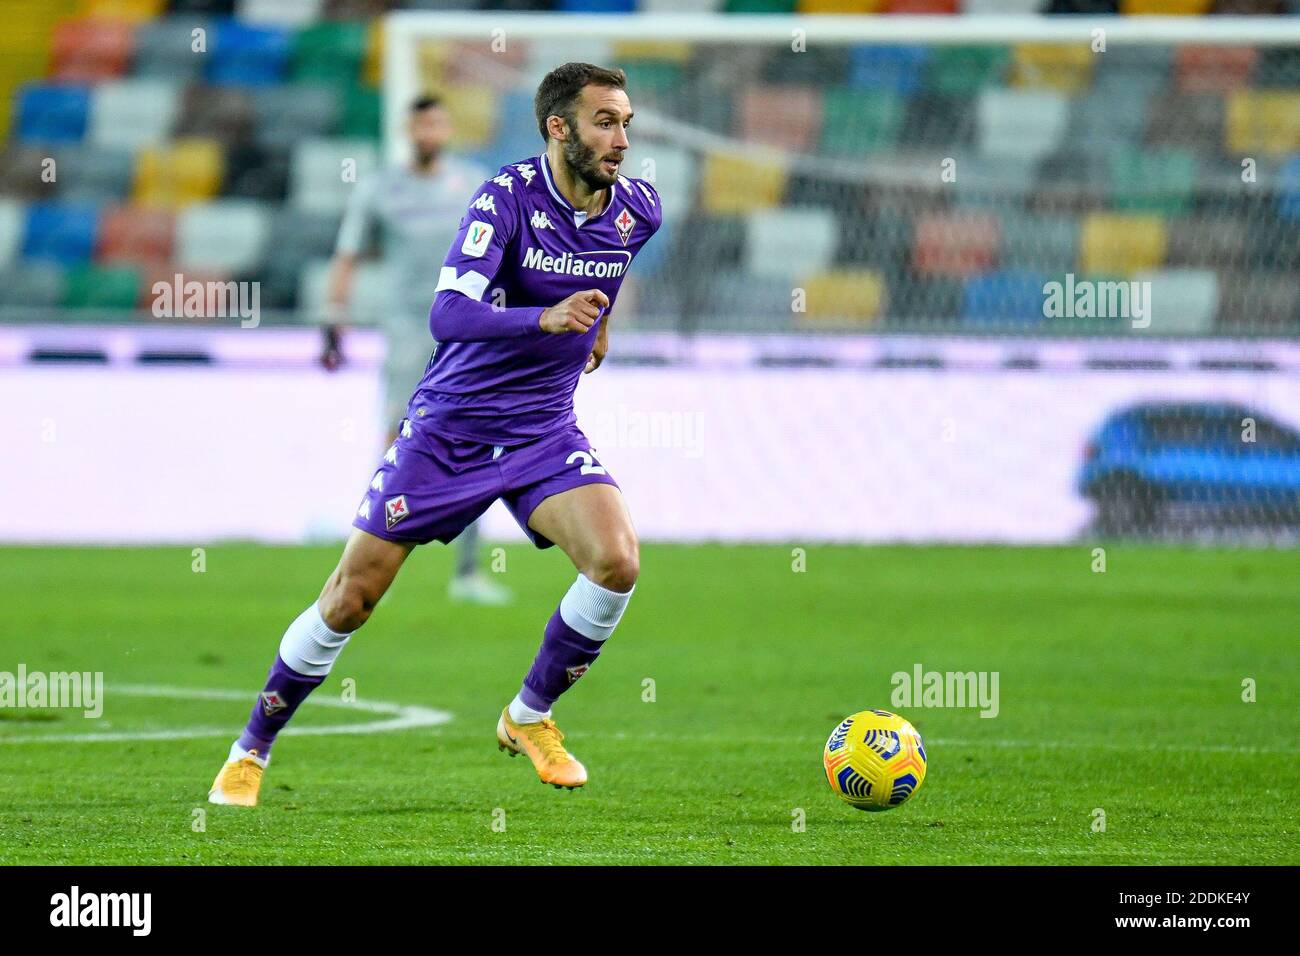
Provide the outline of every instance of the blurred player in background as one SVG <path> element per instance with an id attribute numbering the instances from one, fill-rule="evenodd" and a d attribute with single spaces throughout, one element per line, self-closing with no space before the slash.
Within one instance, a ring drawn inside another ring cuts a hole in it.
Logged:
<path id="1" fill-rule="evenodd" d="M 289 626 L 250 719 L 209 791 L 211 803 L 254 806 L 275 737 L 309 693 L 323 681 L 352 633 L 365 623 L 415 545 L 435 540 L 449 542 L 500 497 L 538 549 L 559 544 L 579 572 L 545 626 L 542 643 L 521 687 L 497 719 L 496 738 L 500 750 L 529 756 L 541 782 L 572 789 L 586 784 L 587 770 L 564 746 L 550 707 L 594 662 L 627 608 L 639 571 L 639 543 L 621 493 L 576 422 L 572 399 L 581 374 L 597 369 L 607 350 L 607 320 L 632 259 L 663 222 L 659 196 L 650 183 L 620 175 L 632 113 L 622 72 L 570 62 L 547 74 L 536 93 L 535 112 L 546 151 L 502 168 L 478 188 L 442 267 L 428 323 L 438 345 L 398 432 L 358 508 L 352 534 L 320 597 Z"/>
<path id="2" fill-rule="evenodd" d="M 389 351 L 385 371 L 385 419 L 394 425 L 402 418 L 407 402 L 425 370 L 435 343 L 431 341 L 427 310 L 433 300 L 442 258 L 455 233 L 469 192 L 488 176 L 488 169 L 449 154 L 445 148 L 453 130 L 448 112 L 437 98 L 423 95 L 412 103 L 407 129 L 413 152 L 410 165 L 389 167 L 360 180 L 353 191 L 338 236 L 331 270 L 328 303 L 334 316 L 346 316 L 357 262 L 373 230 L 378 229 L 394 292 L 382 312 Z M 490 605 L 508 604 L 511 592 L 488 577 L 479 567 L 480 528 L 476 520 L 457 539 L 456 571 L 448 587 L 451 599 Z"/>

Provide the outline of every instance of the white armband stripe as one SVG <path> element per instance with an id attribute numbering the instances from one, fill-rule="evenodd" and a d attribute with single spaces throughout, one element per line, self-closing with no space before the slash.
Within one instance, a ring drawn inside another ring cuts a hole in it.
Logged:
<path id="1" fill-rule="evenodd" d="M 442 266 L 435 293 L 446 290 L 452 290 L 457 291 L 468 297 L 477 301 L 481 301 L 489 282 L 489 278 L 474 270 L 469 270 L 463 275 L 458 276 L 456 268 L 449 266 Z"/>

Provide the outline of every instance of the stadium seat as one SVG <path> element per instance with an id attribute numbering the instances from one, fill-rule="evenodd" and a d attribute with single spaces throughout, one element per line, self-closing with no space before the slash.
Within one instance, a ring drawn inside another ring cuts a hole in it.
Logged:
<path id="1" fill-rule="evenodd" d="M 238 17 L 241 21 L 252 24 L 271 24 L 290 27 L 301 27 L 319 21 L 327 0 L 238 0 L 236 11 Z"/>
<path id="2" fill-rule="evenodd" d="M 1087 44 L 1022 43 L 1013 47 L 1010 71 L 1010 85 L 1017 88 L 1054 90 L 1067 94 L 1076 94 L 1089 87 L 1096 55 Z"/>
<path id="3" fill-rule="evenodd" d="M 800 285 L 806 292 L 805 312 L 794 314 L 795 324 L 802 327 L 830 329 L 867 326 L 873 324 L 883 313 L 886 301 L 886 285 L 884 277 L 878 271 L 866 269 L 833 269 L 816 273 L 800 280 Z"/>
<path id="4" fill-rule="evenodd" d="M 636 0 L 557 0 L 555 9 L 559 12 L 568 13 L 631 13 L 636 11 Z"/>
<path id="5" fill-rule="evenodd" d="M 1189 267 L 1214 268 L 1226 263 L 1239 262 L 1247 246 L 1247 223 L 1239 217 L 1227 215 L 1199 214 L 1169 220 L 1167 262 L 1171 267 Z"/>
<path id="6" fill-rule="evenodd" d="M 957 279 L 942 277 L 932 277 L 904 271 L 891 283 L 888 293 L 887 315 L 891 322 L 945 328 L 951 325 L 958 317 L 963 293 L 963 283 Z"/>
<path id="7" fill-rule="evenodd" d="M 176 83 L 197 79 L 201 74 L 207 61 L 207 53 L 196 53 L 193 49 L 195 31 L 200 31 L 210 43 L 214 35 L 213 21 L 201 16 L 173 16 L 139 24 L 135 32 L 132 74 L 138 78 L 156 77 Z"/>
<path id="8" fill-rule="evenodd" d="M 1179 45 L 1175 55 L 1175 73 L 1178 92 L 1187 93 L 1214 92 L 1228 92 L 1246 87 L 1258 57 L 1258 52 L 1254 47 L 1225 45 L 1215 46 Z"/>
<path id="9" fill-rule="evenodd" d="M 1110 157 L 1111 184 L 1110 193 L 1113 207 L 1118 210 L 1149 211 L 1175 215 L 1187 209 L 1192 201 L 1197 172 L 1195 155 L 1185 150 L 1146 151 L 1134 148 L 1116 150 Z"/>
<path id="10" fill-rule="evenodd" d="M 704 308 L 711 311 L 708 317 L 710 327 L 735 330 L 786 330 L 790 328 L 794 315 L 792 311 L 793 295 L 792 283 L 788 279 L 756 276 L 745 270 L 720 270 L 710 279 L 708 299 L 688 307 L 694 309 Z"/>
<path id="11" fill-rule="evenodd" d="M 42 143 L 79 141 L 85 135 L 89 113 L 90 93 L 88 87 L 73 85 L 28 85 L 20 94 L 18 110 L 17 137 L 21 142 Z"/>
<path id="12" fill-rule="evenodd" d="M 884 0 L 797 0 L 795 12 L 807 14 L 870 14 L 880 12 L 884 5 Z"/>
<path id="13" fill-rule="evenodd" d="M 785 14 L 794 13 L 795 0 L 724 0 L 723 13 L 744 13 L 761 14 L 766 13 Z"/>
<path id="14" fill-rule="evenodd" d="M 1039 165 L 1035 159 L 1020 159 L 1011 157 L 992 159 L 976 155 L 950 157 L 954 160 L 955 179 L 947 186 L 954 197 L 954 205 L 961 208 L 991 208 L 1004 209 L 1009 205 L 1017 207 L 1032 185 Z"/>
<path id="15" fill-rule="evenodd" d="M 996 265 L 1001 238 L 999 222 L 995 216 L 980 212 L 925 214 L 918 217 L 914 225 L 913 266 L 919 274 L 959 278 L 990 270 Z"/>
<path id="16" fill-rule="evenodd" d="M 291 151 L 290 147 L 265 147 L 252 143 L 241 143 L 230 148 L 225 155 L 225 174 L 221 191 L 222 196 L 252 199 L 270 203 L 280 203 L 287 198 L 290 173 Z"/>
<path id="17" fill-rule="evenodd" d="M 93 89 L 88 140 L 97 146 L 132 150 L 164 142 L 169 136 L 175 120 L 179 102 L 179 90 L 176 84 L 158 78 L 147 78 L 100 83 Z"/>
<path id="18" fill-rule="evenodd" d="M 345 90 L 342 113 L 337 129 L 339 135 L 346 138 L 366 138 L 376 140 L 380 139 L 382 130 L 382 99 L 379 91 L 353 85 Z"/>
<path id="19" fill-rule="evenodd" d="M 930 48 L 922 46 L 897 46 L 863 45 L 853 47 L 850 54 L 849 85 L 859 88 L 892 90 L 901 93 L 914 93 L 922 87 Z"/>
<path id="20" fill-rule="evenodd" d="M 784 207 L 779 209 L 753 211 L 745 218 L 745 268 L 754 275 L 781 278 L 792 278 L 825 270 L 831 264 L 837 243 L 835 218 L 830 209 L 811 207 Z"/>
<path id="21" fill-rule="evenodd" d="M 953 15 L 959 12 L 959 0 L 886 0 L 884 8 L 882 12 L 897 15 Z"/>
<path id="22" fill-rule="evenodd" d="M 734 213 L 772 207 L 781 202 L 787 178 L 787 170 L 780 165 L 736 157 L 727 154 L 711 153 L 706 157 L 699 199 L 704 213 Z"/>
<path id="23" fill-rule="evenodd" d="M 999 84 L 1006 72 L 1011 58 L 1010 50 L 1002 46 L 945 46 L 935 48 L 927 64 L 925 88 L 929 91 L 943 95 L 972 95 L 987 86 Z"/>
<path id="24" fill-rule="evenodd" d="M 1044 275 L 1028 270 L 1007 269 L 969 276 L 964 282 L 960 316 L 965 324 L 977 326 L 998 325 L 1019 326 L 1038 324 L 1044 320 Z"/>
<path id="25" fill-rule="evenodd" d="M 1081 226 L 1078 270 L 1084 273 L 1112 274 L 1127 276 L 1135 272 L 1152 270 L 1162 266 L 1167 245 L 1167 234 L 1164 220 L 1157 215 L 1094 213 L 1085 217 Z"/>
<path id="26" fill-rule="evenodd" d="M 355 272 L 347 308 L 348 314 L 354 321 L 377 323 L 391 306 L 393 287 L 391 272 L 383 261 L 373 260 L 360 262 Z M 329 279 L 330 263 L 326 258 L 310 262 L 300 275 L 297 299 L 300 314 L 307 322 L 320 322 L 325 312 Z"/>
<path id="27" fill-rule="evenodd" d="M 173 135 L 179 138 L 213 138 L 226 146 L 251 139 L 255 125 L 255 116 L 251 91 L 242 88 L 209 86 L 194 84 L 185 89 Z"/>
<path id="28" fill-rule="evenodd" d="M 172 259 L 174 250 L 175 217 L 169 210 L 131 206 L 112 206 L 103 211 L 95 255 L 96 260 L 104 263 L 121 262 L 142 264 L 167 262 Z"/>
<path id="29" fill-rule="evenodd" d="M 219 85 L 252 86 L 279 83 L 285 75 L 290 51 L 290 32 L 286 29 L 273 26 L 254 26 L 235 20 L 223 20 L 218 23 L 215 39 L 210 39 L 209 57 L 205 75 L 209 82 Z"/>
<path id="30" fill-rule="evenodd" d="M 1146 90 L 1140 87 L 1125 93 L 1124 100 L 1126 106 L 1124 110 L 1115 110 L 1115 92 L 1109 89 L 1095 89 L 1070 99 L 1068 129 L 1062 147 L 1066 154 L 1087 156 L 1094 154 L 1106 155 L 1118 148 L 1125 147 L 1140 139 L 1147 125 L 1150 112 L 1144 95 Z"/>
<path id="31" fill-rule="evenodd" d="M 120 199 L 128 195 L 131 187 L 135 159 L 128 150 L 95 147 L 89 144 L 77 144 L 56 150 L 54 154 L 57 164 L 59 183 L 59 198 L 64 201 L 98 203 Z"/>
<path id="32" fill-rule="evenodd" d="M 1165 15 L 1199 16 L 1208 13 L 1212 0 L 1120 0 L 1120 13 L 1124 15 Z"/>
<path id="33" fill-rule="evenodd" d="M 155 18 L 161 14 L 165 5 L 165 0 L 82 0 L 78 5 L 78 15 L 85 17 L 122 20 L 137 23 Z"/>
<path id="34" fill-rule="evenodd" d="M 289 191 L 291 201 L 297 208 L 317 212 L 342 212 L 355 183 L 378 166 L 378 149 L 372 141 L 351 139 L 313 139 L 300 142 L 292 151 Z M 345 169 L 355 173 L 355 179 L 346 182 L 343 177 Z"/>
<path id="35" fill-rule="evenodd" d="M 1280 219 L 1293 223 L 1300 222 L 1300 155 L 1293 155 L 1287 159 L 1279 171 L 1276 179 L 1277 185 L 1277 214 Z"/>
<path id="36" fill-rule="evenodd" d="M 990 88 L 981 91 L 977 103 L 979 149 L 985 156 L 1031 158 L 1044 156 L 1061 148 L 1068 121 L 1068 100 L 1058 92 L 1049 90 L 1017 90 Z"/>
<path id="37" fill-rule="evenodd" d="M 1078 256 L 1079 223 L 1074 217 L 1059 215 L 1036 215 L 1007 210 L 1002 219 L 1003 246 L 1001 260 L 1006 268 L 1059 275 L 1073 270 Z"/>
<path id="38" fill-rule="evenodd" d="M 306 27 L 296 34 L 292 42 L 290 77 L 296 82 L 327 82 L 346 87 L 355 86 L 360 80 L 362 62 L 365 56 L 367 37 L 365 24 L 361 22 L 344 22 L 322 21 Z"/>
<path id="39" fill-rule="evenodd" d="M 532 95 L 527 91 L 507 91 L 499 97 L 496 134 L 490 146 L 496 158 L 486 164 L 493 170 L 505 163 L 540 153 L 544 145 L 537 130 Z"/>
<path id="40" fill-rule="evenodd" d="M 8 267 L 18 255 L 22 247 L 26 215 L 23 205 L 13 200 L 0 199 L 0 269 Z"/>
<path id="41" fill-rule="evenodd" d="M 50 78 L 66 82 L 91 82 L 125 75 L 131 57 L 133 25 L 125 21 L 94 19 L 73 19 L 64 21 L 56 27 L 52 38 Z"/>
<path id="42" fill-rule="evenodd" d="M 1227 151 L 1240 155 L 1273 154 L 1300 151 L 1300 93 L 1289 90 L 1239 90 L 1229 94 L 1225 127 Z"/>
<path id="43" fill-rule="evenodd" d="M 87 263 L 70 267 L 66 272 L 63 307 L 77 309 L 112 309 L 125 310 L 134 308 L 140 296 L 141 274 L 139 270 L 130 266 L 104 266 Z"/>
<path id="44" fill-rule="evenodd" d="M 911 248 L 912 229 L 911 220 L 903 214 L 883 212 L 866 215 L 854 210 L 838 210 L 839 224 L 837 231 L 838 243 L 834 260 L 836 266 L 852 267 L 873 266 L 875 271 L 895 276 L 905 264 Z"/>
<path id="45" fill-rule="evenodd" d="M 60 306 L 64 299 L 65 279 L 64 270 L 58 263 L 46 261 L 34 261 L 20 264 L 0 269 L 0 306 L 15 308 L 54 308 Z"/>
<path id="46" fill-rule="evenodd" d="M 1167 91 L 1153 100 L 1146 125 L 1145 142 L 1151 146 L 1162 146 L 1195 150 L 1199 153 L 1212 152 L 1218 149 L 1223 140 L 1225 106 L 1223 97 L 1207 93 L 1191 94 Z"/>
<path id="47" fill-rule="evenodd" d="M 831 88 L 826 91 L 824 98 L 824 118 L 821 132 L 820 151 L 835 156 L 855 157 L 883 150 L 891 149 L 897 144 L 905 113 L 905 102 L 899 94 L 888 90 L 863 90 L 848 88 Z"/>
<path id="48" fill-rule="evenodd" d="M 97 226 L 97 210 L 92 204 L 35 203 L 28 207 L 22 256 L 27 259 L 44 259 L 66 264 L 73 264 L 89 260 L 93 252 Z"/>
<path id="49" fill-rule="evenodd" d="M 1162 269 L 1136 273 L 1131 279 L 1140 282 L 1149 282 L 1149 333 L 1163 335 L 1204 335 L 1212 331 L 1219 304 L 1219 282 L 1215 269 Z"/>
<path id="50" fill-rule="evenodd" d="M 1300 287 L 1293 276 L 1281 276 L 1252 270 L 1228 270 L 1223 279 L 1217 330 L 1222 333 L 1259 332 L 1281 332 L 1291 334 L 1300 318 Z"/>
<path id="51" fill-rule="evenodd" d="M 962 12 L 968 15 L 980 15 L 1035 14 L 1044 12 L 1047 0 L 962 0 Z"/>
<path id="52" fill-rule="evenodd" d="M 628 154 L 624 167 L 624 175 L 649 180 L 659 194 L 664 205 L 663 214 L 665 223 L 672 222 L 688 212 L 693 204 L 700 169 L 693 153 L 684 148 L 657 144 L 646 148 L 644 156 L 638 152 L 635 143 Z M 540 137 L 536 137 L 531 148 L 540 151 L 541 144 Z"/>
<path id="53" fill-rule="evenodd" d="M 252 94 L 256 141 L 261 145 L 289 147 L 301 139 L 326 136 L 332 133 L 339 121 L 341 106 L 338 90 L 327 85 L 294 83 L 256 88 Z"/>
<path id="54" fill-rule="evenodd" d="M 166 146 L 146 148 L 138 154 L 132 199 L 138 204 L 177 208 L 215 196 L 221 185 L 223 173 L 223 159 L 220 146 L 215 141 L 190 138 L 178 140 Z"/>
<path id="55" fill-rule="evenodd" d="M 178 214 L 176 226 L 176 261 L 181 267 L 235 274 L 257 268 L 261 263 L 270 231 L 269 214 L 261 204 L 245 200 L 218 200 L 213 202 L 189 205 Z"/>
<path id="56" fill-rule="evenodd" d="M 497 123 L 497 98 L 492 90 L 481 85 L 448 85 L 441 90 L 443 102 L 449 114 L 453 130 L 452 145 L 463 149 L 477 149 L 490 143 Z"/>
<path id="57" fill-rule="evenodd" d="M 749 86 L 739 94 L 736 105 L 736 135 L 747 142 L 759 143 L 797 152 L 809 152 L 814 148 L 819 136 L 822 120 L 821 92 L 811 87 L 793 86 Z"/>
<path id="58" fill-rule="evenodd" d="M 53 198 L 57 193 L 59 183 L 46 181 L 50 172 L 57 173 L 57 164 L 52 170 L 48 164 L 52 157 L 49 148 L 12 144 L 0 152 L 0 195 L 27 201 L 34 201 Z"/>

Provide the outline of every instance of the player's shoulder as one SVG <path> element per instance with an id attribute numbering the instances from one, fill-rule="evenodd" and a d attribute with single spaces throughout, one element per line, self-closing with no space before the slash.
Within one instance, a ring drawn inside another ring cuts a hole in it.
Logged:
<path id="1" fill-rule="evenodd" d="M 649 180 L 619 175 L 617 186 L 627 204 L 640 213 L 648 221 L 658 224 L 662 222 L 662 205 L 658 191 Z"/>
<path id="2" fill-rule="evenodd" d="M 511 214 L 527 207 L 526 195 L 537 175 L 536 157 L 500 166 L 496 173 L 488 174 L 477 191 L 471 206 L 500 215 L 507 211 Z"/>

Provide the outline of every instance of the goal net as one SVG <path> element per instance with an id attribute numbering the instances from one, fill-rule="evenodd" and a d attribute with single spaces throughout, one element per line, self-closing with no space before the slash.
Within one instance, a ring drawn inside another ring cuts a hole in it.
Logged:
<path id="1" fill-rule="evenodd" d="M 798 374 L 813 371 L 820 386 L 847 376 L 814 412 L 827 434 L 853 433 L 835 466 L 852 471 L 869 539 L 1066 541 L 1082 535 L 1290 535 L 1300 500 L 1300 367 L 1292 340 L 1300 325 L 1300 26 L 1294 18 L 694 16 L 582 17 L 401 12 L 386 20 L 385 152 L 402 160 L 404 108 L 418 92 L 439 93 L 452 112 L 458 148 L 492 169 L 542 151 L 531 99 L 543 74 L 572 59 L 623 68 L 635 114 L 625 174 L 652 180 L 664 199 L 665 227 L 639 256 L 620 297 L 621 339 L 619 358 L 642 366 L 708 362 L 710 340 L 753 341 L 744 354 L 813 414 L 815 398 Z M 754 441 L 782 414 L 760 402 L 752 407 Z"/>

